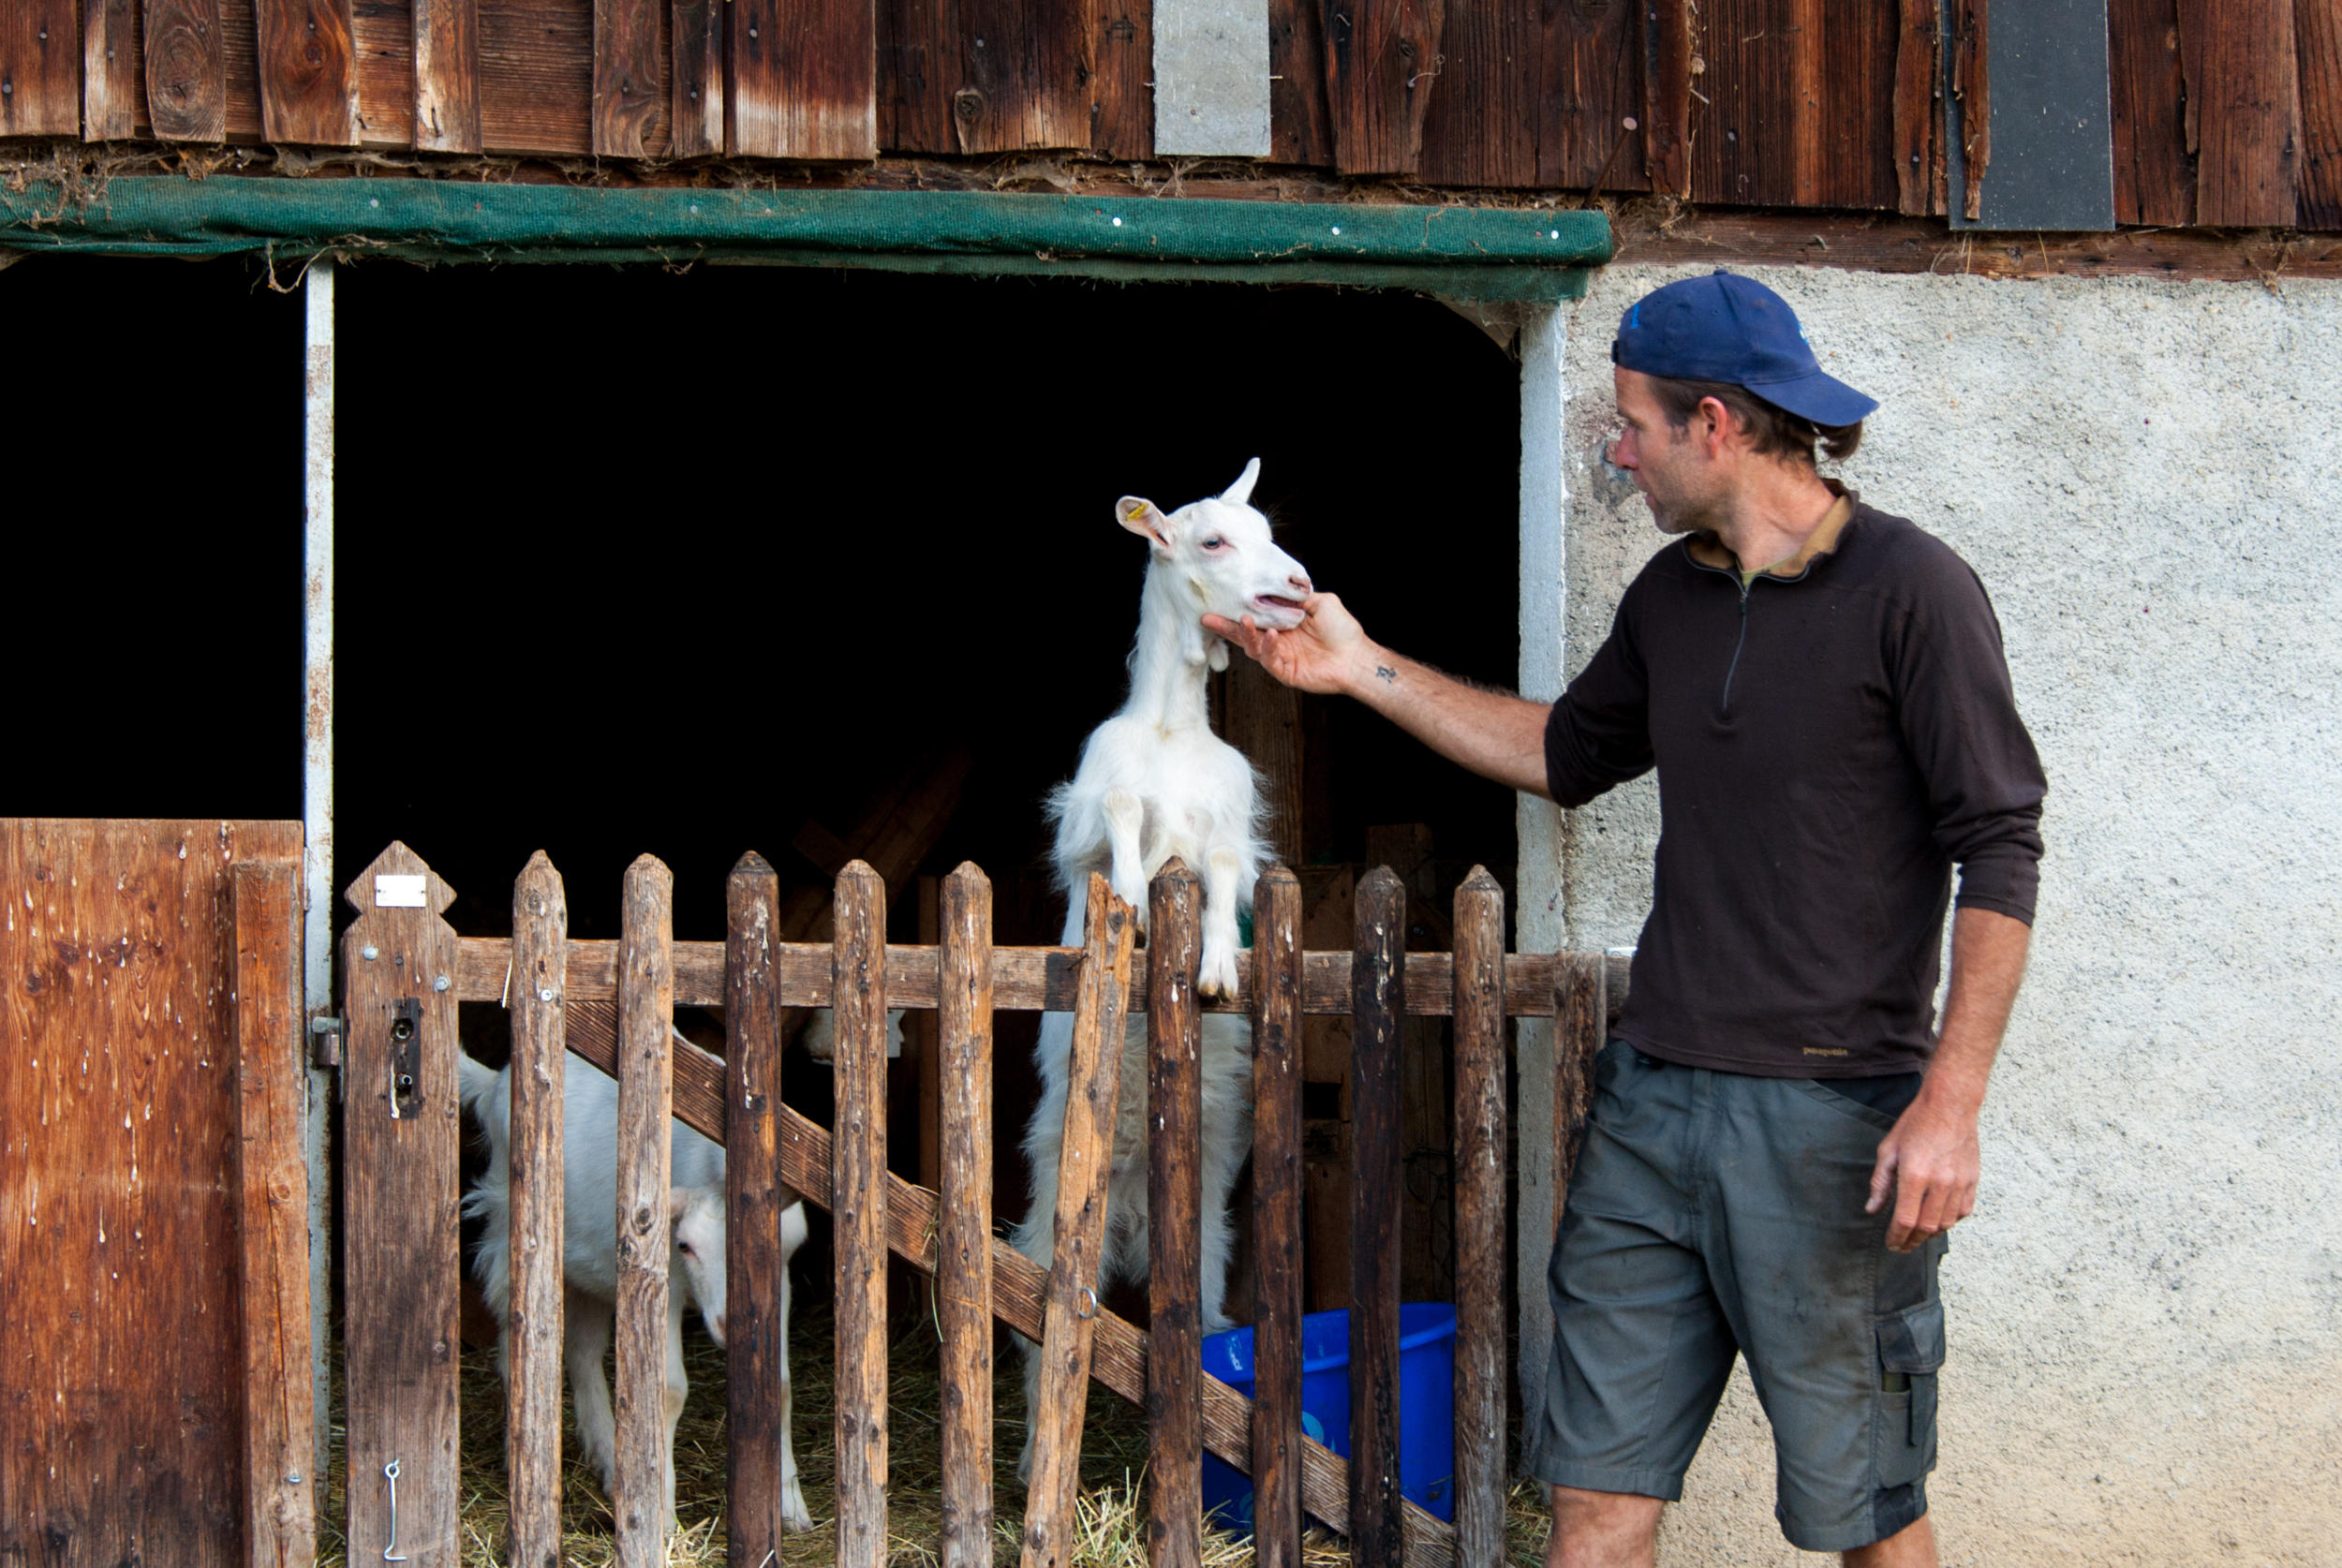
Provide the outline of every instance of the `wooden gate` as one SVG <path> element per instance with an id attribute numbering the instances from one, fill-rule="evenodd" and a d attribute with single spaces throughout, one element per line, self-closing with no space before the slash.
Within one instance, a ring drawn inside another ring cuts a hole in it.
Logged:
<path id="1" fill-rule="evenodd" d="M 1505 954 L 1502 890 L 1477 869 L 1456 895 L 1454 954 L 1403 954 L 1404 887 L 1385 869 L 1360 881 L 1355 953 L 1301 953 L 1297 882 L 1281 867 L 1263 876 L 1238 995 L 1206 1002 L 1196 993 L 1202 887 L 1176 860 L 1151 884 L 1148 950 L 1134 953 L 1134 914 L 1093 878 L 1083 948 L 993 948 L 989 881 L 971 865 L 947 878 L 936 946 L 887 944 L 884 883 L 859 861 L 836 878 L 832 943 L 778 941 L 778 877 L 752 853 L 730 876 L 725 942 L 674 942 L 672 875 L 647 855 L 626 874 L 621 940 L 569 940 L 563 882 L 541 853 L 515 882 L 511 938 L 461 939 L 440 917 L 453 895 L 408 849 L 394 843 L 347 891 L 359 915 L 344 937 L 348 1033 L 344 1069 L 350 1560 L 377 1561 L 390 1545 L 394 1466 L 396 1548 L 416 1564 L 453 1563 L 456 1550 L 456 1003 L 502 1000 L 513 1013 L 508 1561 L 535 1568 L 558 1558 L 562 1060 L 574 1052 L 617 1080 L 620 1261 L 617 1312 L 618 1561 L 661 1561 L 657 1443 L 666 1305 L 665 1158 L 669 1115 L 729 1147 L 730 1562 L 758 1568 L 779 1548 L 779 1477 L 773 1445 L 742 1440 L 774 1428 L 779 1212 L 799 1195 L 835 1218 L 837 1561 L 875 1567 L 887 1551 L 886 1253 L 936 1277 L 944 1382 L 941 1562 L 967 1568 L 992 1561 L 991 1326 L 996 1318 L 1044 1345 L 1045 1377 L 1024 1540 L 1024 1568 L 1064 1568 L 1073 1520 L 1079 1436 L 1090 1378 L 1149 1412 L 1150 1557 L 1159 1568 L 1200 1561 L 1200 1456 L 1206 1449 L 1253 1477 L 1260 1561 L 1297 1565 L 1304 1513 L 1348 1535 L 1356 1563 L 1490 1567 L 1502 1561 L 1505 1473 L 1506 1016 L 1557 1013 L 1565 1044 L 1555 1108 L 1565 1136 L 1583 1116 L 1585 1070 L 1606 1025 L 1601 956 Z M 1401 1499 L 1399 1481 L 1399 1019 L 1410 1013 L 1455 1017 L 1458 1249 L 1455 1524 Z M 1352 1206 L 1352 1464 L 1302 1433 L 1299 1019 L 1309 1013 L 1350 1015 L 1357 1175 Z M 1201 1011 L 1249 1012 L 1254 1027 L 1257 1403 L 1200 1370 L 1198 1034 Z M 992 1234 L 991 1015 L 1001 1008 L 1073 1012 L 1075 1026 L 1054 1267 L 1045 1271 Z M 1149 1051 L 1151 1330 L 1144 1332 L 1096 1303 L 1123 1017 L 1146 1013 Z M 940 1193 L 887 1173 L 884 1091 L 888 1009 L 936 1009 L 944 1067 Z M 823 1130 L 778 1100 L 782 1009 L 834 1008 L 836 1127 Z M 723 1008 L 727 1055 L 714 1058 L 673 1032 L 677 1004 Z"/>
<path id="2" fill-rule="evenodd" d="M 0 825 L 0 1562 L 9 1568 L 307 1562 L 313 1555 L 316 1472 L 311 1372 L 300 910 L 299 822 L 8 820 Z"/>

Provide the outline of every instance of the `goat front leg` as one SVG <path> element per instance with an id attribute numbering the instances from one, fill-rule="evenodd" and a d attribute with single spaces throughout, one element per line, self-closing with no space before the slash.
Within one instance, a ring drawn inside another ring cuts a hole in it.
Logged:
<path id="1" fill-rule="evenodd" d="M 1106 791 L 1100 805 L 1105 821 L 1110 855 L 1109 882 L 1115 894 L 1133 907 L 1142 926 L 1147 916 L 1148 890 L 1142 838 L 1145 818 L 1144 803 L 1134 791 L 1119 788 Z"/>
<path id="2" fill-rule="evenodd" d="M 792 1297 L 787 1262 L 804 1239 L 806 1224 L 801 1203 L 785 1209 L 782 1218 L 782 1244 L 783 1261 L 779 1292 L 778 1360 L 778 1401 L 781 1502 L 784 1527 L 793 1532 L 812 1530 L 814 1523 L 802 1493 L 792 1440 L 792 1391 L 788 1357 L 788 1341 Z"/>
<path id="3" fill-rule="evenodd" d="M 600 1477 L 605 1494 L 615 1501 L 615 1419 L 610 1387 L 603 1374 L 603 1361 L 613 1337 L 614 1305 L 574 1290 L 566 1290 L 565 1357 L 576 1414 L 582 1457 Z"/>
<path id="4" fill-rule="evenodd" d="M 1204 997 L 1234 997 L 1239 989 L 1238 959 L 1241 939 L 1238 913 L 1244 863 L 1241 854 L 1230 848 L 1213 848 L 1208 851 L 1205 880 L 1205 900 L 1198 989 Z"/>
<path id="5" fill-rule="evenodd" d="M 664 1506 L 661 1521 L 661 1539 L 674 1529 L 676 1493 L 674 1461 L 674 1436 L 688 1394 L 688 1379 L 683 1356 L 682 1327 L 684 1306 L 681 1293 L 671 1285 L 668 1301 L 661 1458 Z"/>

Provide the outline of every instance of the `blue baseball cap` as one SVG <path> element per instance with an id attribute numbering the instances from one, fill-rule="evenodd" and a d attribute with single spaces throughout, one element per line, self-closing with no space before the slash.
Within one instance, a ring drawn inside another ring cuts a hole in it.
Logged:
<path id="1" fill-rule="evenodd" d="M 1741 386 L 1795 415 L 1825 427 L 1860 422 L 1878 407 L 1877 402 L 1822 371 L 1795 313 L 1777 293 L 1750 278 L 1720 270 L 1708 276 L 1680 280 L 1651 292 L 1627 309 L 1612 347 L 1612 360 L 1618 366 L 1666 378 L 1716 381 Z"/>

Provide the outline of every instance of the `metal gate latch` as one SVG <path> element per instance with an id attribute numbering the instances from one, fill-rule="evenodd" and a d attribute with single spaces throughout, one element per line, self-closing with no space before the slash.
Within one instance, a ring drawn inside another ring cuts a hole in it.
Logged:
<path id="1" fill-rule="evenodd" d="M 401 1562 L 408 1561 L 406 1555 L 395 1553 L 397 1526 L 396 1510 L 396 1481 L 400 1472 L 400 1461 L 394 1458 L 385 1466 L 383 1473 L 389 1486 L 389 1539 L 383 1550 L 382 1560 L 387 1562 Z"/>
<path id="2" fill-rule="evenodd" d="M 392 1049 L 391 1057 L 390 1112 L 393 1120 L 412 1118 L 419 1111 L 420 1037 L 422 1007 L 418 998 L 400 998 L 393 1004 L 391 1028 Z"/>

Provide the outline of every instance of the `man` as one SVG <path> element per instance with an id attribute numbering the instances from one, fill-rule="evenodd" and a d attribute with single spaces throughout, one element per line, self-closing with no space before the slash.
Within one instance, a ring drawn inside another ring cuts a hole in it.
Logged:
<path id="1" fill-rule="evenodd" d="M 1551 707 L 1469 687 L 1375 644 L 1331 594 L 1313 596 L 1303 626 L 1282 633 L 1207 619 L 1289 686 L 1354 695 L 1463 766 L 1572 807 L 1656 766 L 1663 819 L 1653 900 L 1619 1028 L 1596 1064 L 1596 1095 L 1549 1271 L 1556 1341 L 1530 1468 L 1553 1487 L 1552 1568 L 1624 1568 L 1653 1563 L 1659 1511 L 1680 1489 L 1739 1352 L 1745 1355 L 1779 1451 L 1776 1516 L 1790 1543 L 1866 1568 L 1935 1564 L 1923 1483 L 1935 1459 L 1935 1378 L 1945 1345 L 1936 1272 L 1947 1231 L 1973 1210 L 1979 1174 L 1978 1115 L 2023 969 L 2036 890 L 2044 777 L 2014 703 L 1996 621 L 1979 581 L 1945 544 L 1817 475 L 1814 447 L 1848 455 L 1875 403 L 1821 371 L 1787 303 L 1755 281 L 1721 272 L 1661 288 L 1628 309 L 1612 348 L 1621 431 L 1611 451 L 1671 540 L 1629 585 L 1606 644 Z M 1931 1028 L 1940 939 L 1954 864 L 1961 869 L 1949 998 L 1939 1033 Z"/>

